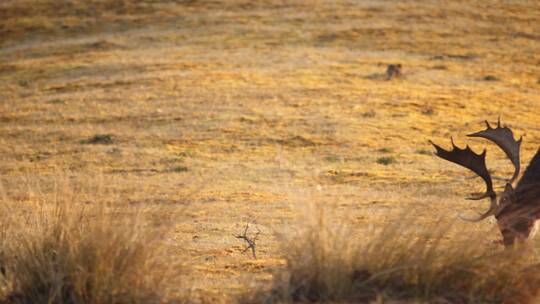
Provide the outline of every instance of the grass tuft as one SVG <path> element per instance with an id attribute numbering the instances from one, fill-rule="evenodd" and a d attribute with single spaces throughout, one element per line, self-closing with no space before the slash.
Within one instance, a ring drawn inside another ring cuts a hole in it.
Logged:
<path id="1" fill-rule="evenodd" d="M 432 156 L 433 154 L 434 153 L 430 151 L 425 149 L 419 149 L 415 151 L 417 154 L 424 155 Z"/>
<path id="2" fill-rule="evenodd" d="M 47 103 L 52 104 L 64 104 L 66 103 L 65 100 L 57 98 L 53 98 L 55 99 L 48 100 Z"/>
<path id="3" fill-rule="evenodd" d="M 381 157 L 376 160 L 377 164 L 385 165 L 389 165 L 395 163 L 395 158 L 389 156 L 387 157 Z"/>
<path id="4" fill-rule="evenodd" d="M 177 166 L 175 167 L 171 169 L 170 168 L 170 172 L 179 173 L 187 172 L 189 171 L 188 167 L 184 166 Z"/>
<path id="5" fill-rule="evenodd" d="M 364 236 L 360 236 L 352 228 L 334 223 L 320 210 L 304 229 L 282 241 L 287 266 L 277 273 L 273 286 L 269 292 L 263 292 L 255 296 L 255 301 L 276 302 L 334 302 L 339 301 L 361 303 L 400 301 L 407 303 L 532 303 L 540 288 L 540 263 L 537 250 L 530 247 L 523 247 L 507 250 L 489 244 L 479 235 L 452 232 L 450 224 L 441 229 L 440 224 L 420 225 L 411 217 L 407 217 Z"/>
<path id="6" fill-rule="evenodd" d="M 43 201 L 37 207 L 19 212 L 12 212 L 16 203 L 5 199 L 0 209 L 2 241 L 2 268 L 5 275 L 1 283 L 1 289 L 4 301 L 12 303 L 163 303 L 164 291 L 163 284 L 170 276 L 163 258 L 162 236 L 164 227 L 152 227 L 144 221 L 142 213 L 133 209 L 112 207 L 105 203 L 88 201 L 83 202 L 77 199 L 80 194 L 73 193 L 70 200 Z"/>
<path id="7" fill-rule="evenodd" d="M 110 134 L 97 134 L 85 140 L 82 140 L 81 143 L 84 144 L 112 144 L 113 142 L 113 136 Z"/>
<path id="8" fill-rule="evenodd" d="M 496 77 L 492 75 L 487 75 L 483 77 L 483 80 L 486 81 L 498 81 L 500 80 Z"/>
<path id="9" fill-rule="evenodd" d="M 372 118 L 376 116 L 376 112 L 372 110 L 369 110 L 369 111 L 362 113 L 361 116 L 365 118 Z"/>

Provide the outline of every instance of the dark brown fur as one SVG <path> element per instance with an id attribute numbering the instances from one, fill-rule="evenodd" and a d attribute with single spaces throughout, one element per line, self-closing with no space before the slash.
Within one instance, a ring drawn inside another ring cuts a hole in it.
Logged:
<path id="1" fill-rule="evenodd" d="M 499 228 L 503 237 L 503 242 L 505 246 L 511 246 L 517 241 L 524 241 L 529 238 L 537 220 L 540 219 L 540 148 L 531 161 L 526 171 L 513 192 L 507 194 L 510 204 L 499 212 L 496 216 Z"/>
<path id="2" fill-rule="evenodd" d="M 401 71 L 402 67 L 402 65 L 400 64 L 391 64 L 387 66 L 386 77 L 387 80 L 392 80 L 390 79 L 401 77 L 402 73 Z"/>

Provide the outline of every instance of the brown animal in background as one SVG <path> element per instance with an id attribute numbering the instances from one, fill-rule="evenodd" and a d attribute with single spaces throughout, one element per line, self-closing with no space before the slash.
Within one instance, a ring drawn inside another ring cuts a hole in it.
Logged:
<path id="1" fill-rule="evenodd" d="M 401 77 L 402 73 L 401 71 L 402 67 L 402 65 L 400 64 L 391 64 L 387 66 L 386 77 L 387 80 L 392 80 L 390 79 Z"/>
<path id="2" fill-rule="evenodd" d="M 487 139 L 493 142 L 501 148 L 513 164 L 515 169 L 513 176 L 508 180 L 502 193 L 498 194 L 494 191 L 491 176 L 486 167 L 486 149 L 480 155 L 472 151 L 467 145 L 465 149 L 457 148 L 452 139 L 452 150 L 448 151 L 431 142 L 435 148 L 437 156 L 467 168 L 482 178 L 486 184 L 486 193 L 468 199 L 475 200 L 489 198 L 491 203 L 489 210 L 475 218 L 465 218 L 460 216 L 463 220 L 477 222 L 493 215 L 496 219 L 503 238 L 502 242 L 507 247 L 514 245 L 515 241 L 523 242 L 532 236 L 536 222 L 540 217 L 540 147 L 514 189 L 514 183 L 520 174 L 520 147 L 522 138 L 516 141 L 511 130 L 507 127 L 501 127 L 500 119 L 495 129 L 486 121 L 487 129 L 467 136 L 472 137 L 478 137 Z"/>

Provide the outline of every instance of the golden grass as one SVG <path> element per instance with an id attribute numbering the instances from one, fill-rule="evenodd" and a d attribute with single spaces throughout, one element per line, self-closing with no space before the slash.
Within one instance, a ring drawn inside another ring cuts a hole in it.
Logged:
<path id="1" fill-rule="evenodd" d="M 112 206 L 102 199 L 101 194 L 92 193 L 89 201 L 81 190 L 91 188 L 88 183 L 75 191 L 76 186 L 60 181 L 51 200 L 42 200 L 31 208 L 26 208 L 6 196 L 1 200 L 0 217 L 0 229 L 2 236 L 2 264 L 3 278 L 1 287 L 3 299 L 10 303 L 163 303 L 168 295 L 164 283 L 174 279 L 177 290 L 181 290 L 178 263 L 168 259 L 163 246 L 164 236 L 170 228 L 165 225 L 155 225 L 147 219 L 150 212 L 158 211 L 139 208 L 134 208 L 118 202 Z"/>
<path id="2" fill-rule="evenodd" d="M 307 302 L 386 303 L 390 301 L 401 301 L 416 303 L 535 303 L 540 287 L 540 262 L 538 249 L 531 245 L 506 250 L 488 245 L 484 235 L 453 228 L 448 221 L 433 225 L 419 225 L 412 214 L 403 217 L 384 227 L 364 234 L 356 227 L 340 223 L 321 208 L 311 214 L 306 226 L 281 241 L 287 266 L 277 271 L 273 287 L 257 293 L 247 301 L 271 303 L 280 302 Z"/>
<path id="3" fill-rule="evenodd" d="M 306 200 L 335 204 L 338 219 L 345 218 L 363 235 L 371 225 L 387 225 L 394 210 L 413 209 L 418 213 L 418 226 L 431 225 L 440 217 L 454 218 L 458 210 L 470 213 L 483 209 L 483 203 L 466 202 L 462 197 L 483 187 L 481 180 L 473 179 L 460 168 L 434 158 L 428 139 L 447 146 L 452 135 L 460 146 L 470 142 L 475 152 L 490 144 L 462 136 L 483 127 L 483 119 L 495 120 L 499 116 L 524 138 L 522 158 L 527 162 L 540 144 L 539 80 L 540 42 L 535 25 L 540 23 L 538 2 L 493 0 L 440 2 L 425 0 L 401 2 L 390 1 L 220 0 L 215 1 L 107 0 L 4 0 L 0 2 L 0 175 L 13 213 L 28 214 L 41 210 L 40 202 L 54 202 L 54 172 L 68 172 L 68 179 L 84 180 L 86 176 L 102 175 L 108 192 L 100 198 L 112 208 L 162 208 L 149 214 L 152 225 L 165 222 L 172 229 L 164 235 L 166 251 L 162 258 L 187 263 L 190 297 L 207 303 L 229 303 L 256 284 L 272 282 L 271 270 L 284 264 L 280 245 L 273 233 L 294 220 L 295 208 Z M 261 230 L 256 259 L 242 252 L 244 244 L 234 237 L 248 221 Z M 488 166 L 498 176 L 510 175 L 512 168 L 502 152 L 489 145 Z M 497 236 L 490 221 L 463 226 L 491 240 Z M 384 81 L 386 65 L 402 63 L 404 78 Z M 183 284 L 165 283 L 167 294 Z M 77 201 L 93 201 L 91 195 L 83 194 Z"/>

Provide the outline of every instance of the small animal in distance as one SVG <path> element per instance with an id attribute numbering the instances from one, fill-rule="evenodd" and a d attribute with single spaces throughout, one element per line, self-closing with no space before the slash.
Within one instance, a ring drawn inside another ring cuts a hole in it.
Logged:
<path id="1" fill-rule="evenodd" d="M 386 80 L 390 80 L 394 78 L 398 78 L 402 76 L 402 65 L 400 64 L 390 64 L 387 66 L 386 75 Z"/>

